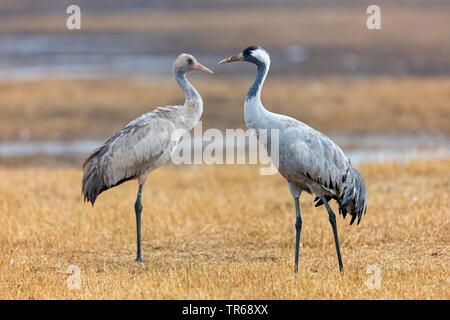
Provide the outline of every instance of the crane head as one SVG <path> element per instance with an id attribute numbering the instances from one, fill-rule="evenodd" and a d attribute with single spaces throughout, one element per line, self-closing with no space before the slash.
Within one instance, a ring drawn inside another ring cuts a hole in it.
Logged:
<path id="1" fill-rule="evenodd" d="M 177 58 L 174 63 L 173 68 L 174 73 L 181 72 L 185 73 L 194 70 L 200 70 L 209 73 L 213 74 L 213 71 L 212 71 L 198 62 L 194 56 L 190 54 L 185 53 L 181 53 Z"/>
<path id="2" fill-rule="evenodd" d="M 217 64 L 221 64 L 239 61 L 245 61 L 253 63 L 258 65 L 262 63 L 266 65 L 270 63 L 270 57 L 266 50 L 259 46 L 249 46 L 243 50 L 243 51 L 228 58 L 222 60 Z"/>

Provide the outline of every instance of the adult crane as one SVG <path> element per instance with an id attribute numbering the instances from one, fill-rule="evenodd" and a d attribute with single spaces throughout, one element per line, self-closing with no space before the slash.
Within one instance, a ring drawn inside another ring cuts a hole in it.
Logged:
<path id="1" fill-rule="evenodd" d="M 316 206 L 325 205 L 329 216 L 329 221 L 332 226 L 340 271 L 343 270 L 335 215 L 328 202 L 332 199 L 336 200 L 339 206 L 339 212 L 345 218 L 348 213 L 352 216 L 350 224 L 353 224 L 356 218 L 360 221 L 367 208 L 366 197 L 366 188 L 363 178 L 338 145 L 331 141 L 328 137 L 305 124 L 293 118 L 266 110 L 261 102 L 260 96 L 262 87 L 270 67 L 270 57 L 266 50 L 259 46 L 249 46 L 240 53 L 218 62 L 220 64 L 241 61 L 251 62 L 257 66 L 256 78 L 247 93 L 244 105 L 244 116 L 247 127 L 254 129 L 258 133 L 261 129 L 266 131 L 267 141 L 271 141 L 271 130 L 278 130 L 278 150 L 273 150 L 272 145 L 268 143 L 268 150 L 273 158 L 274 152 L 278 152 L 278 171 L 286 179 L 295 202 L 296 214 L 296 236 L 294 272 L 298 272 L 298 264 L 299 246 L 302 223 L 299 199 L 303 190 L 315 196 Z"/>
<path id="2" fill-rule="evenodd" d="M 128 180 L 137 179 L 139 186 L 135 207 L 137 234 L 137 256 L 136 261 L 142 262 L 141 245 L 141 214 L 142 210 L 141 197 L 143 186 L 151 172 L 167 162 L 170 158 L 179 141 L 179 133 L 191 130 L 199 120 L 203 111 L 203 102 L 201 96 L 186 78 L 186 73 L 193 70 L 200 70 L 210 73 L 214 73 L 202 65 L 191 54 L 180 54 L 173 64 L 173 74 L 178 84 L 185 93 L 185 105 L 160 107 L 151 112 L 144 114 L 132 121 L 108 140 L 88 157 L 83 165 L 84 176 L 82 182 L 82 191 L 85 200 L 94 204 L 99 194 Z"/>

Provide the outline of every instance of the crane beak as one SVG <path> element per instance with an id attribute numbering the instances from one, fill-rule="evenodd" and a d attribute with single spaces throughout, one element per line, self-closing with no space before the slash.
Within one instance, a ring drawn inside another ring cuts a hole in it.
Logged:
<path id="1" fill-rule="evenodd" d="M 208 68 L 197 62 L 196 61 L 193 67 L 194 70 L 200 70 L 208 73 L 213 74 L 214 72 Z"/>
<path id="2" fill-rule="evenodd" d="M 243 61 L 244 59 L 242 52 L 238 54 L 237 54 L 225 59 L 224 59 L 217 63 L 219 64 L 230 63 L 230 62 Z"/>

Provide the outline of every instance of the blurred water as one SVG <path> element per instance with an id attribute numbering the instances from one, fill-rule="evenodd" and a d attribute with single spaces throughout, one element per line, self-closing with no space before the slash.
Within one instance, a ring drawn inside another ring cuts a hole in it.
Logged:
<path id="1" fill-rule="evenodd" d="M 150 33 L 95 33 L 71 34 L 9 34 L 0 35 L 0 81 L 38 80 L 43 78 L 64 79 L 74 79 L 124 77 L 152 79 L 170 76 L 173 61 L 180 52 L 176 48 L 185 46 L 178 37 L 168 39 L 164 34 Z M 388 56 L 383 50 L 369 50 L 357 52 L 344 48 L 315 47 L 309 48 L 294 43 L 276 51 L 272 49 L 270 53 L 272 58 L 271 74 L 275 76 L 295 76 L 302 77 L 332 75 L 362 77 L 385 75 L 432 74 L 439 75 L 450 73 L 450 65 L 441 61 L 436 65 L 428 65 L 420 54 L 406 54 L 401 51 L 390 52 Z M 191 53 L 195 55 L 199 61 L 212 69 L 226 55 L 234 52 L 220 53 L 195 49 Z M 220 69 L 220 75 L 237 74 L 250 77 L 254 77 L 254 68 L 233 66 Z"/>
<path id="2" fill-rule="evenodd" d="M 0 35 L 0 80 L 36 80 L 49 77 L 59 79 L 117 77 L 166 77 L 170 76 L 172 63 L 178 54 L 158 54 L 151 44 L 155 40 L 149 36 L 141 34 L 85 34 L 81 35 Z M 217 60 L 216 57 L 199 56 L 204 64 Z"/>
<path id="3" fill-rule="evenodd" d="M 346 136 L 343 135 L 331 137 L 334 141 L 342 147 L 352 162 L 358 164 L 366 162 L 382 162 L 386 161 L 403 162 L 411 160 L 416 160 L 435 159 L 439 158 L 450 159 L 450 138 L 443 136 L 387 136 L 383 135 L 355 136 Z M 16 142 L 0 143 L 0 158 L 17 157 L 30 157 L 42 155 L 61 157 L 67 157 L 86 156 L 95 149 L 102 145 L 102 141 L 88 140 L 82 141 L 74 141 L 70 142 L 58 141 L 24 142 Z M 186 142 L 188 150 L 190 148 L 194 151 L 206 146 L 209 142 L 196 141 Z M 236 145 L 237 150 L 243 150 L 242 146 Z M 178 147 L 183 149 L 183 144 Z"/>

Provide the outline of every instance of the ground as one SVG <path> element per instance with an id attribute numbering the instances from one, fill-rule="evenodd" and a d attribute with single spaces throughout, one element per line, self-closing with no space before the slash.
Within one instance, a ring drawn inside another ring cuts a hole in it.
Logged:
<path id="1" fill-rule="evenodd" d="M 402 164 L 365 164 L 359 167 L 368 187 L 368 211 L 359 226 L 349 226 L 349 220 L 337 219 L 345 271 L 340 275 L 332 233 L 325 208 L 314 208 L 311 195 L 302 195 L 302 230 L 299 273 L 294 275 L 295 209 L 286 182 L 279 176 L 261 176 L 255 166 L 189 166 L 160 168 L 153 173 L 143 191 L 143 264 L 134 262 L 136 246 L 134 203 L 138 185 L 132 181 L 101 194 L 94 208 L 81 200 L 82 157 L 39 156 L 0 159 L 0 299 L 393 299 L 450 299 L 450 209 L 450 159 Z M 216 62 L 250 45 L 263 45 L 272 54 L 272 67 L 261 96 L 267 109 L 292 116 L 329 135 L 434 136 L 450 136 L 450 50 L 449 5 L 440 0 L 393 1 L 381 4 L 382 30 L 366 29 L 367 4 L 348 0 L 288 0 L 282 1 L 254 0 L 180 1 L 77 1 L 82 10 L 82 30 L 66 30 L 66 8 L 72 1 L 50 0 L 31 3 L 27 0 L 1 0 L 0 5 L 0 37 L 4 42 L 4 57 L 27 64 L 47 54 L 67 53 L 71 46 L 45 52 L 46 36 L 83 37 L 103 44 L 119 35 L 137 37 L 143 41 L 123 53 L 174 56 L 184 51 L 209 60 L 201 62 L 215 71 L 214 76 L 191 73 L 189 77 L 204 99 L 203 128 L 244 128 L 243 100 L 254 75 L 254 66 L 239 64 L 216 66 Z M 166 65 L 167 77 L 155 80 L 151 71 L 146 82 L 135 77 L 82 80 L 55 80 L 50 72 L 37 81 L 1 81 L 0 86 L 0 142 L 104 140 L 139 115 L 162 105 L 182 104 L 185 97 L 169 75 L 171 64 Z M 22 43 L 21 54 L 7 45 L 17 37 Z M 37 42 L 31 41 L 33 35 L 43 35 Z M 92 54 L 108 52 L 107 46 L 98 51 Z"/>
<path id="2" fill-rule="evenodd" d="M 166 167 L 155 171 L 143 190 L 143 264 L 135 263 L 135 222 L 133 208 L 137 187 L 136 182 L 128 182 L 101 195 L 94 208 L 81 202 L 81 169 L 46 169 L 30 168 L 0 169 L 0 283 L 0 299 L 142 299 L 446 299 L 450 298 L 449 282 L 450 232 L 449 218 L 450 160 L 395 164 L 366 164 L 360 167 L 368 188 L 368 209 L 359 226 L 348 226 L 349 220 L 338 217 L 338 226 L 344 265 L 343 275 L 339 273 L 332 232 L 325 209 L 313 207 L 311 195 L 302 196 L 303 231 L 301 241 L 299 274 L 293 274 L 295 231 L 295 209 L 285 181 L 279 176 L 261 176 L 256 166 L 212 166 Z M 70 274 L 74 270 L 80 270 L 81 288 L 69 290 L 67 284 Z M 379 274 L 379 289 L 370 286 Z"/>

